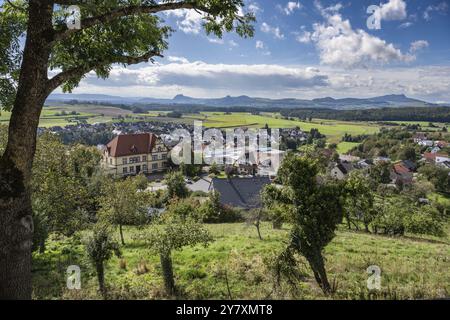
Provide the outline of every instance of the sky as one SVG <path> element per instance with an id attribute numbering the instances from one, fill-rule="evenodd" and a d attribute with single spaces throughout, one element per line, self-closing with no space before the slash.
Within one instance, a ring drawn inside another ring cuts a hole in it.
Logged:
<path id="1" fill-rule="evenodd" d="M 73 93 L 96 93 L 141 97 L 170 98 L 179 94 L 202 98 L 247 95 L 252 97 L 309 99 L 330 96 L 335 98 L 352 97 L 362 98 L 390 94 L 401 94 L 432 102 L 450 102 L 450 0 L 356 0 L 348 1 L 302 0 L 298 1 L 246 0 L 246 6 L 241 10 L 254 12 L 257 19 L 254 38 L 243 39 L 234 34 L 225 34 L 222 39 L 206 35 L 202 28 L 202 15 L 194 11 L 180 10 L 160 14 L 163 19 L 176 30 L 169 40 L 169 48 L 155 64 L 147 63 L 127 68 L 114 67 L 108 80 L 101 80 L 90 74 Z"/>

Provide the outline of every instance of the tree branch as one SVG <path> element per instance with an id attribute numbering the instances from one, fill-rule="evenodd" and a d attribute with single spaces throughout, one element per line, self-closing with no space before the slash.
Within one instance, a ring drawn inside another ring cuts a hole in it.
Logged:
<path id="1" fill-rule="evenodd" d="M 66 27 L 54 33 L 53 41 L 59 41 L 65 39 L 71 35 L 87 28 L 100 24 L 104 24 L 122 17 L 145 13 L 149 14 L 178 9 L 194 9 L 202 11 L 206 13 L 208 12 L 208 8 L 197 5 L 191 1 L 184 1 L 151 5 L 141 5 L 129 6 L 115 9 L 107 13 L 97 16 L 84 19 L 81 20 L 81 29 L 69 29 Z M 56 3 L 64 4 L 73 3 L 74 1 L 58 0 Z"/>
<path id="2" fill-rule="evenodd" d="M 80 78 L 87 73 L 97 68 L 108 65 L 116 63 L 127 65 L 132 65 L 150 61 L 153 62 L 153 57 L 164 57 L 157 51 L 150 51 L 145 54 L 140 56 L 113 56 L 108 59 L 100 61 L 93 61 L 84 66 L 80 66 L 65 70 L 61 72 L 55 76 L 47 82 L 47 90 L 51 92 L 66 82 L 72 79 Z"/>

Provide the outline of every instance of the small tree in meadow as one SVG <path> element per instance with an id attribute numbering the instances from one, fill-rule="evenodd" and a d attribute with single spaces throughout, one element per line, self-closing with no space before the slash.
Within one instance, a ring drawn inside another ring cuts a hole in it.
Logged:
<path id="1" fill-rule="evenodd" d="M 298 157 L 290 154 L 284 161 L 279 171 L 279 177 L 283 188 L 278 188 L 272 185 L 268 186 L 263 193 L 264 202 L 270 207 L 281 203 L 290 207 L 288 211 L 288 222 L 292 224 L 289 248 L 304 256 L 312 269 L 315 279 L 325 294 L 332 294 L 332 289 L 327 277 L 323 254 L 323 250 L 334 238 L 337 227 L 342 221 L 343 217 L 342 192 L 343 187 L 339 181 L 328 180 L 318 176 L 319 168 L 315 161 L 305 157 Z"/>
<path id="2" fill-rule="evenodd" d="M 95 268 L 97 276 L 99 287 L 99 291 L 105 299 L 107 296 L 107 290 L 105 284 L 105 277 L 104 266 L 106 262 L 110 260 L 114 253 L 119 258 L 121 254 L 118 243 L 114 240 L 111 232 L 108 225 L 104 224 L 99 224 L 94 227 L 93 234 L 87 239 L 86 244 L 86 251 L 89 259 Z"/>
<path id="3" fill-rule="evenodd" d="M 128 178 L 127 180 L 112 182 L 106 186 L 105 195 L 99 199 L 101 208 L 99 212 L 99 216 L 100 220 L 105 221 L 113 225 L 118 226 L 122 245 L 125 245 L 123 230 L 123 225 L 140 225 L 146 222 L 147 216 L 147 209 L 149 201 L 148 193 L 138 190 L 141 180 L 139 179 Z"/>
<path id="4" fill-rule="evenodd" d="M 206 247 L 213 239 L 209 232 L 202 225 L 191 218 L 183 218 L 182 216 L 168 212 L 165 216 L 154 222 L 152 228 L 139 236 L 139 239 L 144 240 L 150 250 L 160 255 L 160 261 L 166 293 L 171 296 L 176 295 L 176 290 L 173 267 L 172 255 L 173 251 L 181 250 L 187 246 L 193 247 L 200 244 Z M 171 210 L 176 209 L 172 207 Z"/>
<path id="5" fill-rule="evenodd" d="M 189 191 L 186 185 L 185 179 L 183 173 L 180 171 L 174 171 L 169 173 L 165 176 L 165 180 L 167 185 L 167 196 L 168 200 L 176 198 L 183 199 L 188 197 L 189 195 Z"/>

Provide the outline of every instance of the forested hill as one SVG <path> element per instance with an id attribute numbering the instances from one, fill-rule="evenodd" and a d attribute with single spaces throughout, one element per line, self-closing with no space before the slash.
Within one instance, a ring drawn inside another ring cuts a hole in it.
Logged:
<path id="1" fill-rule="evenodd" d="M 377 109 L 355 110 L 344 110 L 322 109 L 300 109 L 280 110 L 281 114 L 286 117 L 311 118 L 314 118 L 353 121 L 419 121 L 442 122 L 450 122 L 450 107 L 429 107 L 425 108 L 415 107 L 407 107 L 403 108 L 387 108 Z"/>

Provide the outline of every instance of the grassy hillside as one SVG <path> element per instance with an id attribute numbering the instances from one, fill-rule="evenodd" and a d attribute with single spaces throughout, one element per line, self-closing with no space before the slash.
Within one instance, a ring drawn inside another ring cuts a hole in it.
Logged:
<path id="1" fill-rule="evenodd" d="M 262 231 L 264 241 L 259 241 L 254 228 L 241 224 L 208 225 L 215 240 L 208 248 L 198 247 L 185 249 L 174 254 L 174 265 L 177 283 L 181 291 L 180 297 L 190 299 L 229 299 L 226 281 L 227 277 L 232 299 L 278 299 L 282 298 L 313 299 L 325 298 L 313 280 L 311 273 L 304 260 L 300 259 L 300 267 L 307 274 L 307 278 L 299 286 L 295 296 L 284 285 L 280 291 L 273 291 L 274 279 L 264 261 L 282 247 L 288 230 L 274 231 L 268 224 L 264 224 Z M 365 299 L 369 298 L 366 283 L 368 276 L 366 269 L 373 264 L 382 268 L 382 293 L 377 297 L 386 299 L 439 298 L 450 297 L 450 238 L 438 240 L 434 239 L 429 240 L 413 238 L 392 238 L 349 232 L 342 229 L 325 251 L 327 269 L 331 280 L 336 279 L 338 289 L 334 299 Z M 84 250 L 79 241 L 67 241 L 53 239 L 48 245 L 48 251 L 44 254 L 34 256 L 34 297 L 48 299 L 97 298 L 95 274 L 83 254 Z M 126 234 L 127 245 L 123 249 L 123 259 L 113 258 L 107 266 L 106 277 L 112 299 L 147 299 L 164 298 L 162 279 L 157 255 L 150 253 L 142 243 L 136 242 L 132 239 L 137 230 L 128 228 Z M 65 269 L 72 264 L 80 265 L 82 270 L 82 290 L 78 292 L 65 290 Z"/>

